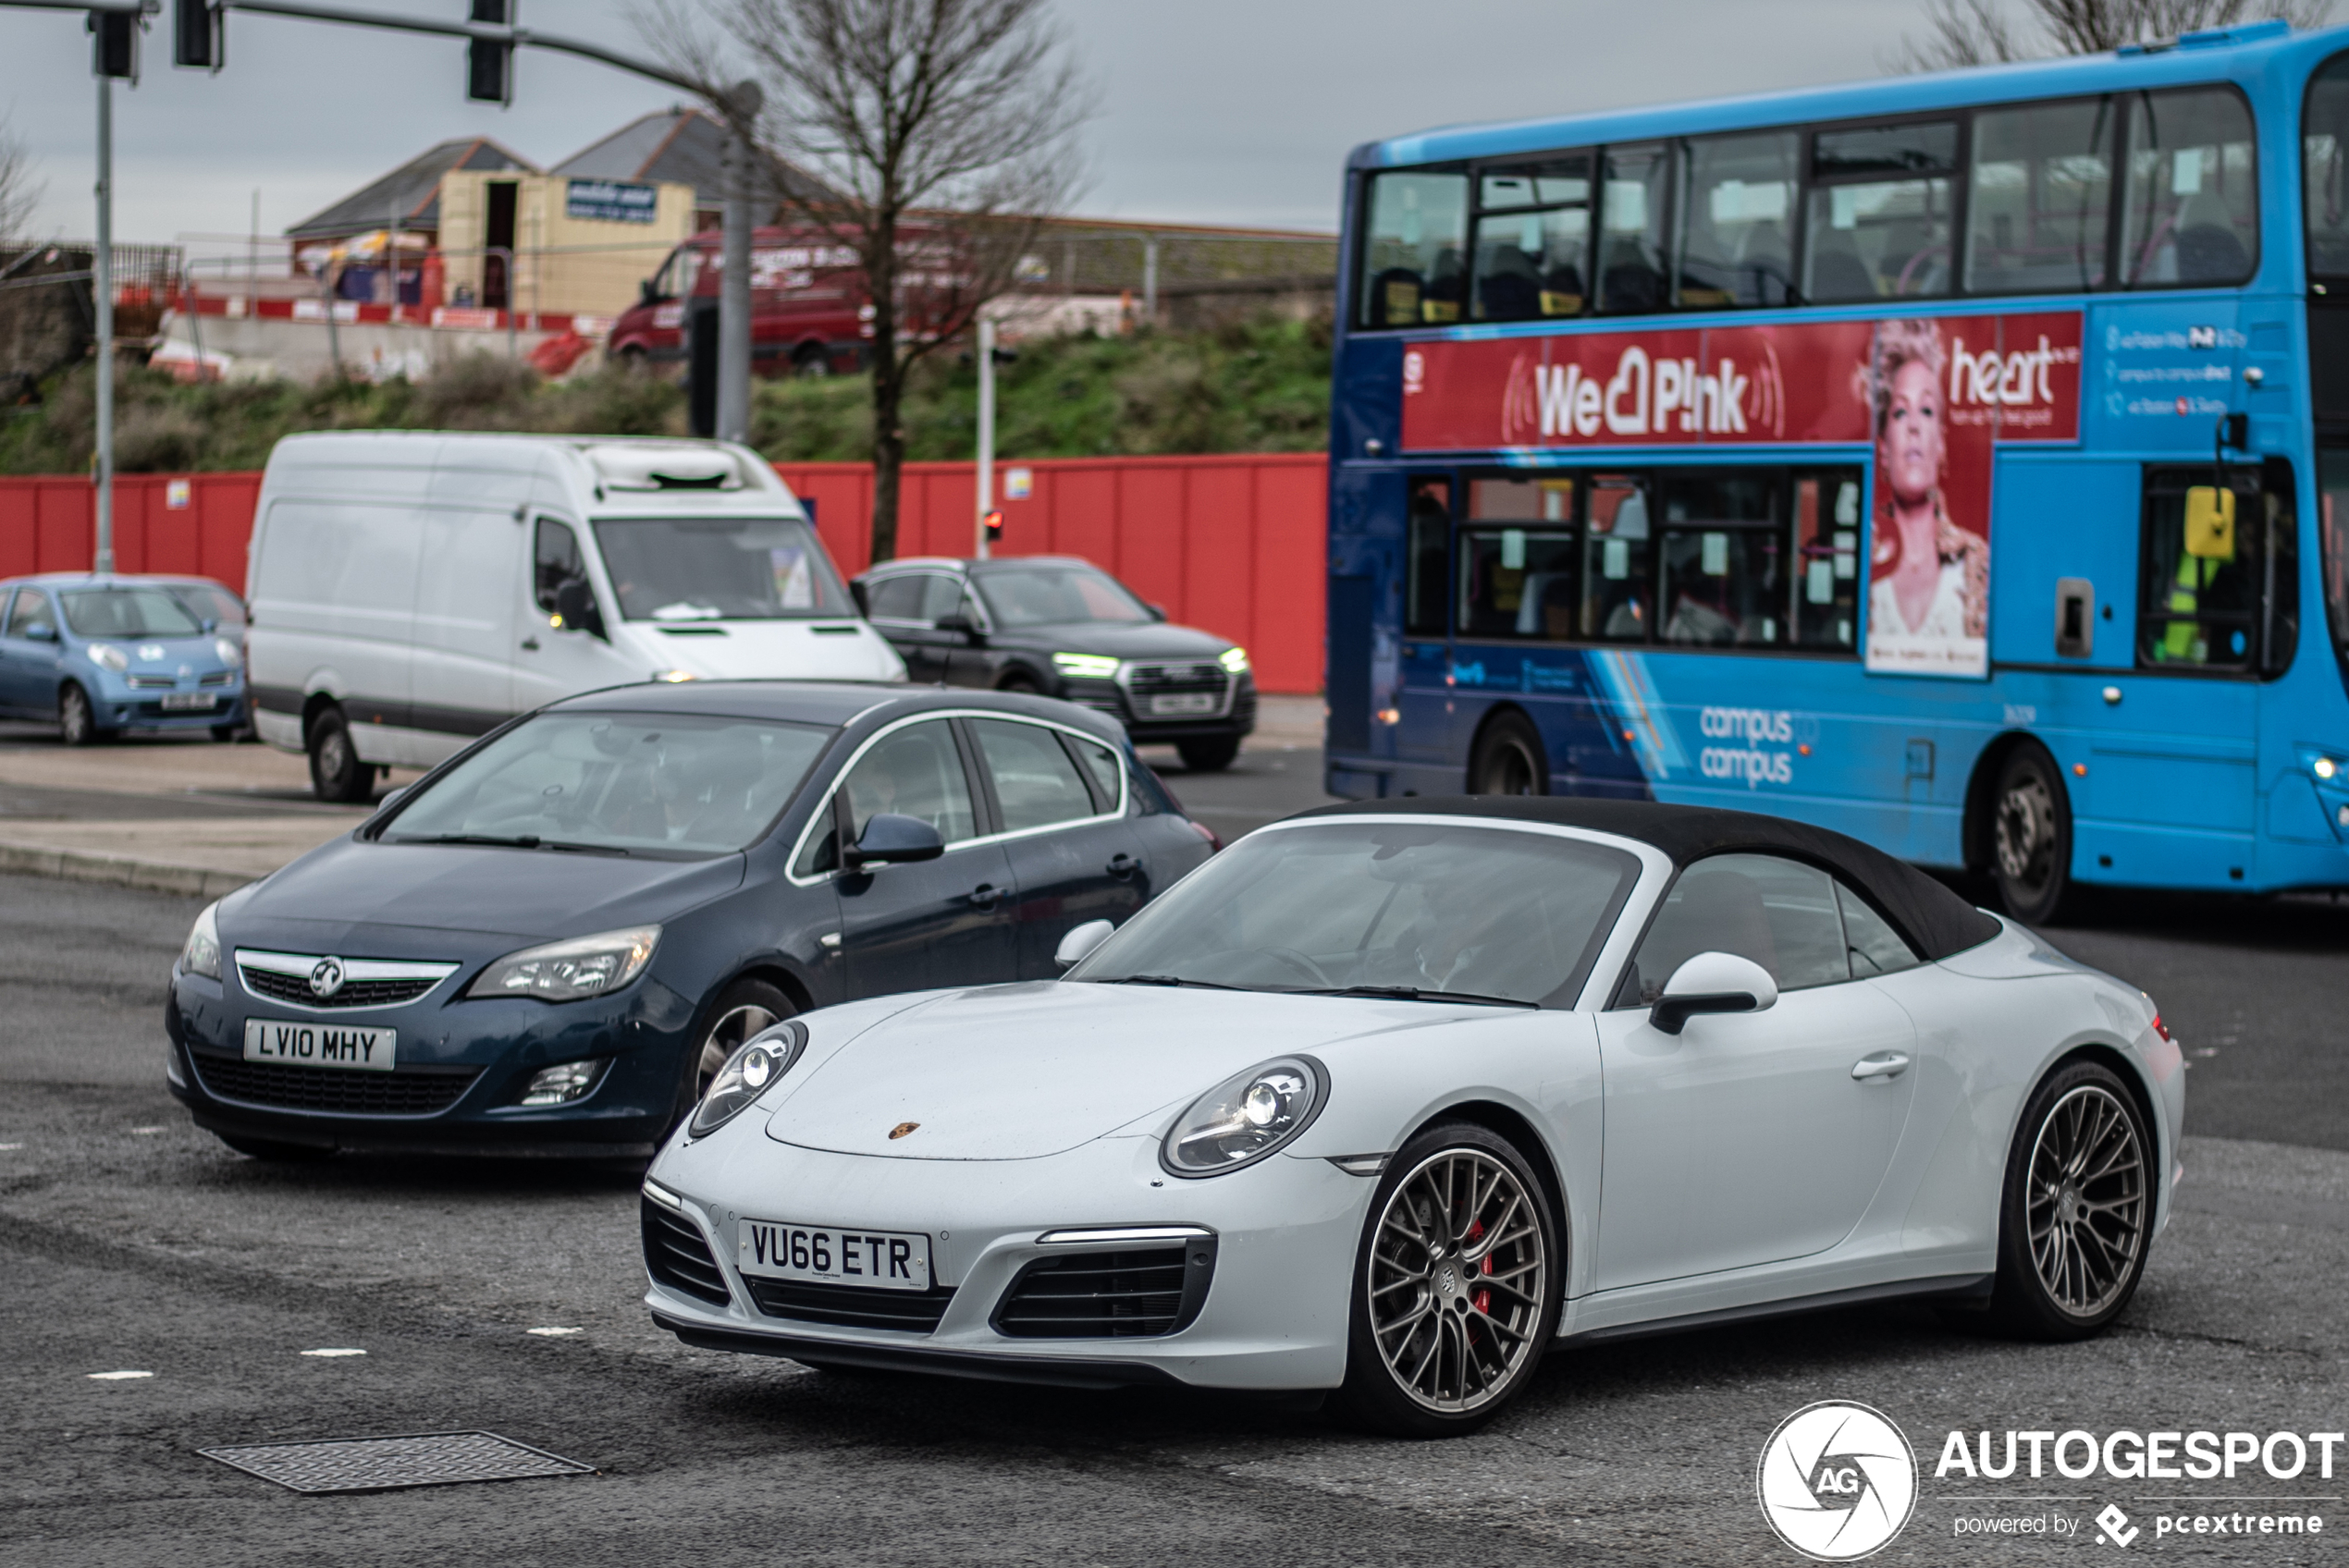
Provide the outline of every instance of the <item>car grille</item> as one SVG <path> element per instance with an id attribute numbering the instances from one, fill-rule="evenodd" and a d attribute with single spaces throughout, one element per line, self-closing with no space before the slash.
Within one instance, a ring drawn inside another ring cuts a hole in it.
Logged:
<path id="1" fill-rule="evenodd" d="M 133 690 L 172 690 L 177 684 L 177 678 L 169 676 L 131 676 L 127 679 L 127 685 Z"/>
<path id="2" fill-rule="evenodd" d="M 1195 1317 L 1211 1275 L 1212 1251 L 1210 1245 L 1197 1243 L 1048 1257 L 1027 1265 L 996 1308 L 992 1327 L 1005 1336 L 1039 1338 L 1113 1338 L 1165 1335 Z"/>
<path id="3" fill-rule="evenodd" d="M 720 1307 L 730 1304 L 731 1296 L 722 1274 L 699 1228 L 686 1217 L 644 1197 L 640 1203 L 644 1256 L 648 1272 L 655 1280 Z"/>
<path id="4" fill-rule="evenodd" d="M 274 1108 L 367 1116 L 430 1116 L 445 1110 L 460 1099 L 480 1072 L 478 1068 L 400 1069 L 389 1072 L 246 1062 L 190 1053 L 203 1089 L 216 1098 Z"/>
<path id="5" fill-rule="evenodd" d="M 237 672 L 233 670 L 221 670 L 203 675 L 198 683 L 202 686 L 222 686 L 229 684 L 235 680 Z"/>
<path id="6" fill-rule="evenodd" d="M 745 1276 L 745 1282 L 762 1315 L 847 1328 L 889 1329 L 919 1333 L 933 1332 L 955 1292 L 953 1286 L 935 1286 L 925 1292 L 890 1291 L 780 1280 Z"/>
<path id="7" fill-rule="evenodd" d="M 1162 693 L 1201 692 L 1224 693 L 1229 676 L 1214 660 L 1200 663 L 1135 665 L 1128 668 L 1127 683 L 1134 695 L 1143 698 Z"/>
<path id="8" fill-rule="evenodd" d="M 439 977 L 388 980 L 349 980 L 334 997 L 322 998 L 312 992 L 307 978 L 240 965 L 240 975 L 247 990 L 254 996 L 292 1003 L 310 1009 L 351 1009 L 393 1006 L 417 999 L 439 985 Z"/>

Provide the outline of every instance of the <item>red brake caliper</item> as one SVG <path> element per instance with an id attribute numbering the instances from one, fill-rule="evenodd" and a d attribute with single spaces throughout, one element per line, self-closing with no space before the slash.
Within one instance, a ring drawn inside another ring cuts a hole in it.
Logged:
<path id="1" fill-rule="evenodd" d="M 1491 1292 L 1488 1289 L 1476 1292 L 1472 1298 L 1473 1304 L 1480 1314 L 1489 1314 L 1491 1298 Z M 1472 1219 L 1468 1231 L 1468 1237 L 1471 1241 L 1481 1238 L 1483 1229 L 1481 1219 Z M 1494 1262 L 1489 1254 L 1481 1261 L 1481 1271 L 1488 1276 L 1494 1272 Z"/>

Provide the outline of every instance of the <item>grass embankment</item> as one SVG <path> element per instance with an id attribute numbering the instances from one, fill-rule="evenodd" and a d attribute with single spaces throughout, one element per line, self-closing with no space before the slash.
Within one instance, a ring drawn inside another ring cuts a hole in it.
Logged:
<path id="1" fill-rule="evenodd" d="M 1262 320 L 1211 332 L 1075 337 L 1031 343 L 998 373 L 998 452 L 1015 458 L 1318 450 L 1325 444 L 1331 354 L 1327 325 Z M 279 437 L 296 432 L 340 429 L 451 429 L 621 435 L 684 435 L 686 415 L 683 390 L 670 381 L 609 370 L 549 384 L 516 362 L 484 355 L 447 364 L 419 382 L 286 381 L 183 386 L 158 373 L 129 370 L 117 379 L 117 461 L 120 472 L 258 470 Z M 752 443 L 774 461 L 864 460 L 870 455 L 870 384 L 863 375 L 756 385 Z M 54 381 L 40 405 L 0 412 L 0 473 L 85 472 L 94 443 L 94 380 L 86 366 Z M 975 454 L 976 368 L 950 351 L 921 362 L 904 408 L 911 457 L 917 460 L 967 459 Z"/>

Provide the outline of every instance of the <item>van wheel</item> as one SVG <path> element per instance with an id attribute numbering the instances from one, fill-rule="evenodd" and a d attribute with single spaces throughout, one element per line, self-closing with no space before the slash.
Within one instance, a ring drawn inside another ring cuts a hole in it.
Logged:
<path id="1" fill-rule="evenodd" d="M 1528 796 L 1547 794 L 1547 764 L 1539 734 L 1526 718 L 1516 713 L 1503 713 L 1487 725 L 1478 740 L 1470 764 L 1468 792 L 1474 795 Z"/>
<path id="2" fill-rule="evenodd" d="M 58 720 L 61 740 L 67 746 L 84 747 L 92 745 L 103 739 L 91 701 L 82 688 L 77 683 L 68 682 L 59 693 Z"/>
<path id="3" fill-rule="evenodd" d="M 2054 922 L 2063 913 L 2075 912 L 2079 898 L 2068 876 L 2072 851 L 2072 823 L 2067 791 L 2053 759 L 2038 745 L 2025 742 L 2010 756 L 2001 770 L 1992 803 L 1993 869 L 2002 904 L 2017 919 L 2033 925 Z"/>
<path id="4" fill-rule="evenodd" d="M 359 759 L 341 710 L 328 707 L 311 725 L 308 752 L 314 791 L 321 801 L 348 803 L 363 803 L 372 797 L 376 768 Z"/>
<path id="5" fill-rule="evenodd" d="M 822 379 L 832 375 L 832 367 L 829 352 L 820 347 L 811 345 L 799 349 L 793 359 L 793 372 L 795 376 L 805 379 Z"/>

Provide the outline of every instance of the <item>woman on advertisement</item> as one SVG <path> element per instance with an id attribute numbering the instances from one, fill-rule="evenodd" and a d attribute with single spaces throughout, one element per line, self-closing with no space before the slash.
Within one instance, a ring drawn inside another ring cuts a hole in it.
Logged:
<path id="1" fill-rule="evenodd" d="M 1938 326 L 1928 319 L 1881 320 L 1874 328 L 1869 357 L 1857 377 L 1871 411 L 1877 466 L 1865 663 L 1871 670 L 1980 677 L 1986 672 L 1988 544 L 1981 519 L 1964 527 L 1953 520 L 1945 487 L 1949 447 L 1943 382 L 1948 360 Z"/>

